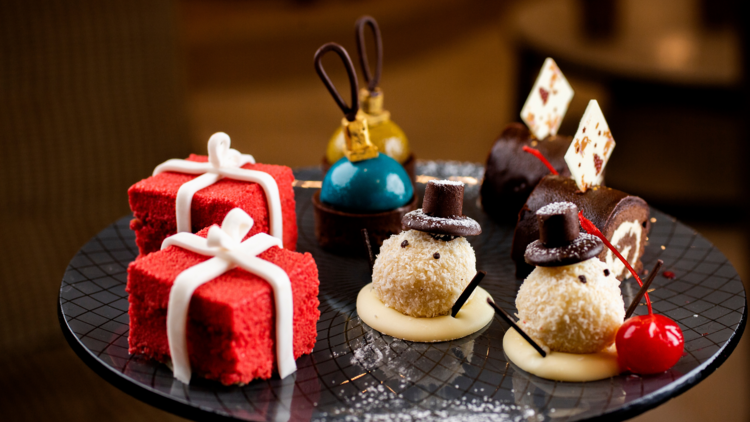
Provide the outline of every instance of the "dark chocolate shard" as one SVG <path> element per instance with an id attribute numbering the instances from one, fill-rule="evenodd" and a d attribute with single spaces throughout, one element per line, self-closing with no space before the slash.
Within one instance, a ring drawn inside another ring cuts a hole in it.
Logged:
<path id="1" fill-rule="evenodd" d="M 467 286 L 452 307 L 451 316 L 455 317 L 459 311 L 485 276 L 486 272 L 482 271 L 478 271 L 472 280 Z"/>
<path id="2" fill-rule="evenodd" d="M 367 228 L 363 228 L 361 231 L 362 233 L 370 267 L 370 271 L 372 272 L 374 265 L 375 260 Z"/>
<path id="3" fill-rule="evenodd" d="M 486 299 L 488 303 L 503 320 L 514 328 L 526 341 L 544 358 L 547 354 L 533 339 L 524 332 L 506 311 L 499 307 L 489 298 Z"/>
<path id="4" fill-rule="evenodd" d="M 656 275 L 663 264 L 663 260 L 659 259 L 655 265 L 654 269 L 649 275 L 647 279 L 643 284 L 634 298 L 626 312 L 625 317 L 626 320 L 631 317 L 637 308 L 641 300 L 648 290 Z"/>

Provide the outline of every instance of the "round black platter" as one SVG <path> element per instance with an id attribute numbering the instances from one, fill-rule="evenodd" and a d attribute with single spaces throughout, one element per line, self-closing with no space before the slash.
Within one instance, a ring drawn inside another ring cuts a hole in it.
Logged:
<path id="1" fill-rule="evenodd" d="M 72 348 L 98 374 L 127 393 L 164 410 L 195 420 L 408 420 L 425 419 L 522 421 L 623 420 L 644 412 L 694 386 L 721 365 L 739 342 L 747 318 L 744 285 L 726 257 L 698 233 L 659 211 L 652 210 L 652 229 L 643 259 L 646 268 L 651 268 L 657 259 L 665 260 L 664 269 L 677 275 L 673 281 L 658 275 L 652 285 L 653 309 L 679 322 L 685 337 L 685 354 L 673 368 L 662 374 L 644 377 L 625 375 L 590 383 L 564 383 L 541 379 L 516 368 L 503 354 L 502 341 L 507 325 L 497 318 L 477 334 L 455 341 L 427 344 L 398 340 L 374 331 L 358 319 L 355 304 L 357 292 L 370 280 L 367 259 L 341 257 L 320 250 L 315 242 L 311 198 L 316 189 L 303 184 L 295 189 L 299 227 L 298 251 L 313 253 L 320 272 L 320 317 L 315 351 L 297 360 L 298 372 L 284 379 L 258 380 L 244 386 L 226 386 L 194 377 L 189 386 L 174 380 L 168 367 L 128 352 L 127 265 L 138 255 L 128 217 L 116 221 L 83 246 L 70 263 L 61 285 L 58 312 L 63 331 Z M 513 227 L 494 224 L 477 206 L 478 184 L 484 170 L 479 165 L 447 162 L 420 162 L 417 174 L 443 178 L 454 177 L 467 183 L 464 213 L 481 222 L 483 234 L 470 239 L 477 254 L 477 266 L 488 273 L 481 285 L 509 312 L 515 312 L 514 300 L 520 281 L 514 278 L 514 266 L 509 257 Z M 321 180 L 320 170 L 308 168 L 295 171 L 297 180 Z M 627 304 L 638 289 L 631 279 L 621 286 Z M 424 185 L 418 182 L 420 197 Z M 642 305 L 636 313 L 646 313 Z"/>

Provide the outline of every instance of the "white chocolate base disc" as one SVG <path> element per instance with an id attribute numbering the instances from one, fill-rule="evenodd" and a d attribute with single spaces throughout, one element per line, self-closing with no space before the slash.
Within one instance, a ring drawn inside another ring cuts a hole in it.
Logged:
<path id="1" fill-rule="evenodd" d="M 504 337 L 503 342 L 504 351 L 507 356 L 515 365 L 524 370 L 539 377 L 556 381 L 579 382 L 595 381 L 616 376 L 621 372 L 617 361 L 617 353 L 614 344 L 604 351 L 588 354 L 576 354 L 551 351 L 544 358 L 519 334 L 513 328 L 509 328 Z"/>
<path id="2" fill-rule="evenodd" d="M 447 341 L 464 337 L 478 331 L 489 323 L 493 319 L 494 311 L 487 303 L 487 298 L 492 298 L 483 288 L 477 287 L 473 295 L 454 318 L 449 315 L 430 318 L 419 318 L 408 316 L 386 306 L 372 291 L 372 282 L 361 289 L 357 299 L 357 311 L 359 316 L 366 324 L 384 334 L 401 339 L 418 342 L 434 342 Z"/>

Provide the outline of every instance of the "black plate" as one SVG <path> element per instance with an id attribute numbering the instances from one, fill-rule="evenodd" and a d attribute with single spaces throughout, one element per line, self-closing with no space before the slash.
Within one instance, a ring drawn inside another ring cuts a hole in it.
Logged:
<path id="1" fill-rule="evenodd" d="M 299 235 L 298 251 L 310 251 L 317 261 L 321 279 L 318 337 L 314 352 L 297 360 L 298 373 L 285 379 L 258 380 L 242 387 L 225 387 L 218 383 L 194 378 L 188 387 L 174 380 L 168 367 L 127 352 L 128 304 L 125 289 L 127 264 L 137 255 L 133 232 L 128 229 L 129 217 L 121 218 L 83 246 L 70 263 L 60 287 L 59 320 L 70 345 L 87 364 L 109 382 L 145 402 L 190 419 L 280 420 L 339 419 L 345 418 L 403 420 L 446 418 L 452 420 L 539 420 L 626 419 L 646 411 L 692 387 L 720 366 L 739 342 L 747 318 L 744 286 L 726 257 L 698 233 L 659 211 L 652 210 L 653 226 L 643 260 L 647 269 L 660 257 L 677 278 L 671 281 L 659 275 L 653 283 L 654 310 L 679 322 L 685 336 L 685 354 L 675 367 L 662 374 L 646 377 L 622 376 L 591 383 L 556 383 L 527 374 L 508 363 L 501 345 L 506 325 L 497 319 L 479 333 L 456 341 L 428 344 L 397 340 L 374 331 L 360 321 L 355 310 L 356 294 L 370 280 L 366 259 L 342 258 L 320 250 L 314 238 L 313 217 L 310 198 L 316 189 L 296 188 Z M 482 223 L 483 235 L 469 239 L 476 251 L 478 268 L 489 272 L 482 284 L 506 310 L 515 312 L 514 298 L 520 282 L 513 277 L 515 267 L 509 258 L 513 227 L 503 227 L 491 222 L 476 204 L 481 165 L 429 162 L 418 165 L 418 174 L 444 177 L 458 175 L 468 178 L 464 212 Z M 294 173 L 300 180 L 321 180 L 318 169 L 301 169 Z M 622 284 L 626 304 L 637 290 L 634 280 Z"/>

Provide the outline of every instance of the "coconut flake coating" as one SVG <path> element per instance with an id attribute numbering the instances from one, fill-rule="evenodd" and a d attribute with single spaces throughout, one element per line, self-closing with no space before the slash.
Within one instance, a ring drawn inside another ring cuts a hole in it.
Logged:
<path id="1" fill-rule="evenodd" d="M 605 277 L 606 265 L 595 257 L 582 262 L 570 265 L 557 267 L 536 267 L 520 287 L 516 300 L 519 322 L 524 331 L 541 344 L 543 348 L 567 353 L 595 353 L 614 343 L 616 332 L 623 322 L 625 311 L 618 281 L 610 270 Z M 585 284 L 579 276 L 584 276 Z"/>
<path id="2" fill-rule="evenodd" d="M 455 301 L 476 273 L 476 260 L 474 250 L 463 236 L 450 241 L 435 240 L 427 233 L 414 230 L 408 230 L 385 240 L 373 267 L 373 290 L 378 298 L 387 306 L 412 317 L 433 317 L 449 314 Z"/>

